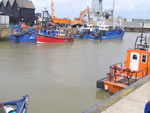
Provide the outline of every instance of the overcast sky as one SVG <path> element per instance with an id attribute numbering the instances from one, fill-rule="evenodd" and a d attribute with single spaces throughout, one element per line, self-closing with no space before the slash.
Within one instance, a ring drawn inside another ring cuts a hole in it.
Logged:
<path id="1" fill-rule="evenodd" d="M 150 18 L 150 0 L 115 0 L 115 17 L 120 16 L 124 17 L 125 18 L 131 19 L 132 18 Z M 55 13 L 56 17 L 67 18 L 71 18 L 78 17 L 80 12 L 87 8 L 87 6 L 90 6 L 91 8 L 91 4 L 92 0 L 54 0 Z M 36 12 L 41 12 L 45 7 L 49 9 L 49 11 L 51 11 L 50 6 L 51 8 L 51 0 L 31 0 L 33 1 L 36 8 Z M 103 0 L 103 4 L 104 10 L 107 9 L 112 9 L 113 0 Z"/>

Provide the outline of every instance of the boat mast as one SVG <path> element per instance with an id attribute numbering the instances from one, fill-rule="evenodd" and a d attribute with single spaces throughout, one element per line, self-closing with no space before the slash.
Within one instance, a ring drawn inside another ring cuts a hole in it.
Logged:
<path id="1" fill-rule="evenodd" d="M 144 27 L 144 21 L 142 24 L 142 30 L 140 43 L 142 44 L 143 35 L 144 29 L 143 31 Z"/>
<path id="2" fill-rule="evenodd" d="M 113 9 L 112 14 L 112 18 L 114 18 L 114 14 L 115 6 L 115 0 L 113 0 Z"/>

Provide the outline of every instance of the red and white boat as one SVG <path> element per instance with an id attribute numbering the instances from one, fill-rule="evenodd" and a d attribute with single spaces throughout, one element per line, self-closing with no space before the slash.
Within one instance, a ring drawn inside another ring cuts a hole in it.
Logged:
<path id="1" fill-rule="evenodd" d="M 61 43 L 72 42 L 73 40 L 73 39 L 70 34 L 71 33 L 67 33 L 67 35 L 62 32 L 58 32 L 57 30 L 55 35 L 51 35 L 51 32 L 49 31 L 47 31 L 46 35 L 45 33 L 43 34 L 44 33 L 36 34 L 36 37 L 37 43 Z"/>

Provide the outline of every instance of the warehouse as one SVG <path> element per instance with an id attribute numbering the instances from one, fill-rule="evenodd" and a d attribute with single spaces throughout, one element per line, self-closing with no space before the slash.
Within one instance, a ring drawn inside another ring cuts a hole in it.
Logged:
<path id="1" fill-rule="evenodd" d="M 10 18 L 10 23 L 13 24 L 18 24 L 19 22 L 23 22 L 29 25 L 32 25 L 34 23 L 35 17 L 35 8 L 33 2 L 28 0 L 9 0 L 6 2 L 5 0 L 3 0 L 0 4 L 0 12 L 4 13 L 2 14 L 4 15 L 8 15 Z M 6 3 L 6 4 L 5 6 L 5 1 Z"/>

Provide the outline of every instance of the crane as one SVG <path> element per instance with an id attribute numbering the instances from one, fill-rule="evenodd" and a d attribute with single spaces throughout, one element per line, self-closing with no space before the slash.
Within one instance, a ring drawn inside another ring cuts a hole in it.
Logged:
<path id="1" fill-rule="evenodd" d="M 88 13 L 88 20 L 90 23 L 90 8 L 88 6 L 87 9 L 86 9 L 80 13 L 80 15 L 78 19 L 71 21 L 72 24 L 83 24 L 82 17 L 87 11 Z"/>
<path id="2" fill-rule="evenodd" d="M 53 0 L 51 0 L 51 4 L 52 14 L 52 18 L 55 18 L 55 15 L 54 4 Z"/>
<path id="3" fill-rule="evenodd" d="M 51 4 L 52 16 L 52 22 L 55 24 L 71 24 L 71 20 L 69 19 L 64 19 L 56 18 L 55 13 L 54 7 L 54 3 L 53 0 L 51 0 Z"/>

